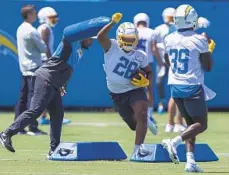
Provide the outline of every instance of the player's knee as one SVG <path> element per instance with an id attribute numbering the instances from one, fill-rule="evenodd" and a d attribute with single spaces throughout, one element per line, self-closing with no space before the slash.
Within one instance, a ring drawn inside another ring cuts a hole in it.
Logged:
<path id="1" fill-rule="evenodd" d="M 147 123 L 147 107 L 148 106 L 144 107 L 140 110 L 139 111 L 137 114 L 138 115 L 137 119 L 138 118 L 137 120 L 138 122 Z"/>
<path id="2" fill-rule="evenodd" d="M 198 123 L 199 129 L 200 134 L 201 133 L 205 131 L 206 129 L 207 131 L 207 126 L 208 128 L 207 123 Z"/>
<path id="3" fill-rule="evenodd" d="M 27 111 L 25 112 L 27 113 L 33 118 L 37 118 L 42 114 L 43 110 L 37 109 L 30 109 Z"/>

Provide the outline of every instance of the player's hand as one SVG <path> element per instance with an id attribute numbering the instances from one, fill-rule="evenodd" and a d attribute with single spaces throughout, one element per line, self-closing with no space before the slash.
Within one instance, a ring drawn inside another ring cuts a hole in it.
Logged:
<path id="1" fill-rule="evenodd" d="M 199 17 L 198 20 L 198 28 L 208 28 L 210 26 L 210 22 L 207 18 L 201 17 Z"/>
<path id="2" fill-rule="evenodd" d="M 209 45 L 208 43 L 208 48 L 209 52 L 213 53 L 214 49 L 215 49 L 216 43 L 215 44 L 214 40 L 211 39 Z"/>
<path id="3" fill-rule="evenodd" d="M 67 93 L 65 87 L 61 87 L 60 89 L 60 93 L 62 97 L 63 96 Z"/>
<path id="4" fill-rule="evenodd" d="M 112 16 L 112 22 L 114 23 L 118 23 L 122 18 L 122 13 L 114 13 Z"/>
<path id="5" fill-rule="evenodd" d="M 149 85 L 149 81 L 143 74 L 139 73 L 138 75 L 140 76 L 140 80 L 135 78 L 134 77 L 131 81 L 131 84 L 138 87 L 147 87 Z"/>

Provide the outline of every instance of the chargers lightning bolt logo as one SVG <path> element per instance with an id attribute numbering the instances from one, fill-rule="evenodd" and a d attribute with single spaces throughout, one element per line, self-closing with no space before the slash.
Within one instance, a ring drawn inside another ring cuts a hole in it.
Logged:
<path id="1" fill-rule="evenodd" d="M 12 57 L 18 61 L 18 53 L 16 45 L 16 40 L 10 35 L 6 32 L 0 29 L 0 54 L 7 55 L 11 56 Z"/>

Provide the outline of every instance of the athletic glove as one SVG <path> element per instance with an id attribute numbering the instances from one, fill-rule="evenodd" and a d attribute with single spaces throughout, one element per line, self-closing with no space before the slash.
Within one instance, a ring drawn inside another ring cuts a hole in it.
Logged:
<path id="1" fill-rule="evenodd" d="M 215 49 L 216 43 L 215 44 L 214 40 L 211 39 L 209 44 L 208 45 L 208 51 L 212 53 L 213 53 L 214 49 Z"/>
<path id="2" fill-rule="evenodd" d="M 138 79 L 134 77 L 132 78 L 131 83 L 133 85 L 139 87 L 145 87 L 149 85 L 149 81 L 142 73 L 138 73 L 138 74 L 140 77 L 140 79 Z"/>
<path id="3" fill-rule="evenodd" d="M 118 23 L 122 18 L 122 13 L 116 13 L 112 15 L 112 22 L 114 23 Z"/>

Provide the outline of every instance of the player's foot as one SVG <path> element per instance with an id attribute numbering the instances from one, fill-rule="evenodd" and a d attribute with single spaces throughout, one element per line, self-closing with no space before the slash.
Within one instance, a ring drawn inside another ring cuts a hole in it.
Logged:
<path id="1" fill-rule="evenodd" d="M 21 135 L 27 135 L 27 131 L 24 129 L 21 130 L 16 134 Z"/>
<path id="2" fill-rule="evenodd" d="M 63 119 L 62 125 L 63 124 L 70 124 L 71 122 L 71 120 L 67 119 Z"/>
<path id="3" fill-rule="evenodd" d="M 50 150 L 46 157 L 47 157 L 48 160 L 50 157 L 54 152 L 55 151 Z"/>
<path id="4" fill-rule="evenodd" d="M 168 124 L 166 124 L 165 128 L 165 132 L 173 132 L 174 128 L 174 125 Z"/>
<path id="5" fill-rule="evenodd" d="M 185 170 L 184 168 L 185 172 L 194 172 L 203 173 L 203 169 L 202 171 L 195 163 L 186 163 Z"/>
<path id="6" fill-rule="evenodd" d="M 143 144 L 141 144 L 139 148 L 135 150 L 134 151 L 131 156 L 131 159 L 137 160 L 141 160 L 141 159 L 150 155 L 152 155 L 152 152 L 151 152 L 145 148 Z"/>
<path id="7" fill-rule="evenodd" d="M 173 131 L 173 132 L 180 133 L 178 132 L 182 132 L 187 128 L 184 126 L 179 124 L 175 124 Z"/>
<path id="8" fill-rule="evenodd" d="M 159 105 L 157 111 L 159 115 L 162 115 L 164 113 L 164 109 L 163 105 Z"/>
<path id="9" fill-rule="evenodd" d="M 37 128 L 32 128 L 34 129 L 30 129 L 27 133 L 28 135 L 35 136 L 43 135 L 47 135 L 47 133 Z"/>
<path id="10" fill-rule="evenodd" d="M 179 164 L 179 156 L 178 158 L 176 147 L 174 143 L 170 141 L 172 140 L 168 139 L 164 139 L 162 142 L 163 147 L 168 151 L 170 159 L 176 164 Z"/>
<path id="11" fill-rule="evenodd" d="M 149 116 L 148 115 L 147 120 L 148 129 L 155 135 L 159 132 L 158 131 L 156 120 L 151 116 Z"/>
<path id="12" fill-rule="evenodd" d="M 3 132 L 1 133 L 0 134 L 0 142 L 4 148 L 5 147 L 8 151 L 12 152 L 15 152 L 15 150 L 12 145 L 11 137 L 7 135 Z"/>
<path id="13" fill-rule="evenodd" d="M 50 124 L 50 120 L 44 117 L 41 117 L 40 122 L 39 120 L 40 125 L 49 125 Z"/>

